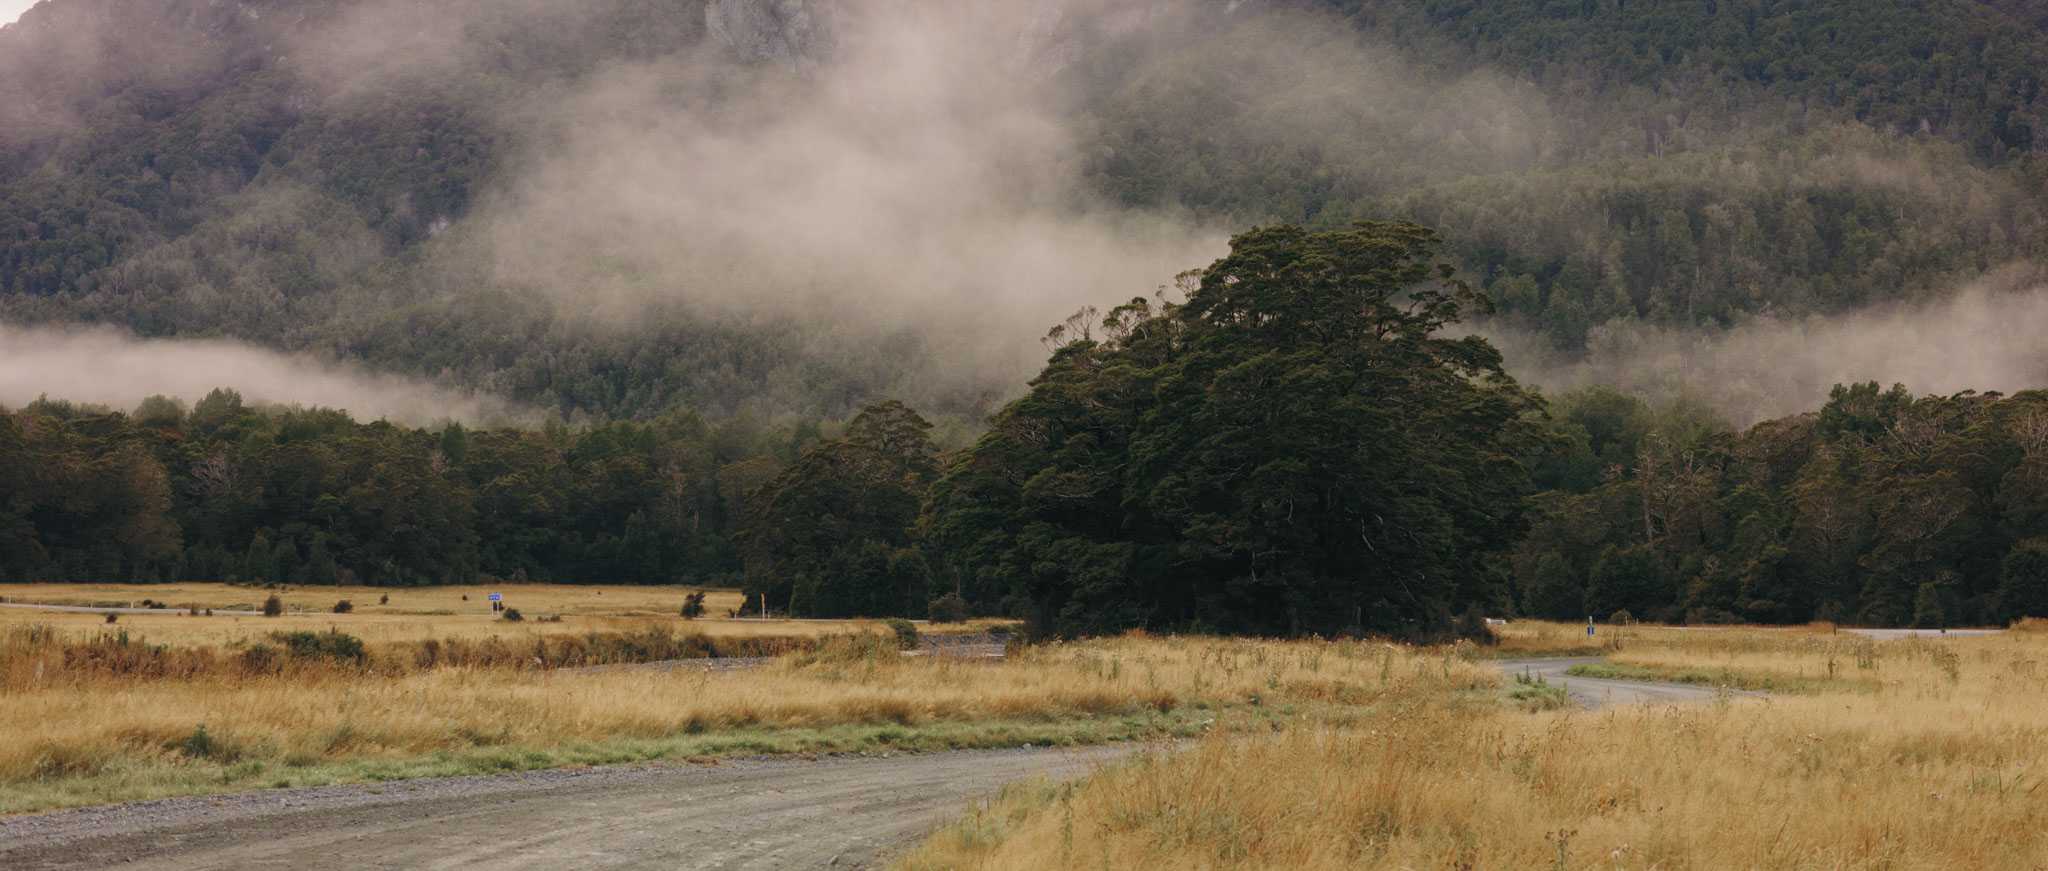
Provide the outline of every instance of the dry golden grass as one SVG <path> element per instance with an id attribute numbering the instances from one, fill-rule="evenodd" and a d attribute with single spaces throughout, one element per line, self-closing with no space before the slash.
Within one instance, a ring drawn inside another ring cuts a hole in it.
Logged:
<path id="1" fill-rule="evenodd" d="M 628 616 L 677 614 L 685 595 L 699 588 L 648 586 L 597 586 L 528 584 L 427 587 L 291 586 L 279 593 L 289 612 L 326 613 L 336 601 L 347 599 L 359 610 L 388 614 L 467 615 L 492 616 L 487 594 L 501 592 L 506 603 L 532 616 L 543 614 Z M 145 598 L 182 609 L 196 604 L 200 608 L 255 610 L 272 591 L 261 588 L 207 583 L 147 584 L 73 584 L 0 584 L 0 597 L 10 602 L 94 606 L 121 605 L 139 608 Z M 737 590 L 707 590 L 706 610 L 709 615 L 721 616 L 740 605 L 742 596 Z M 384 595 L 390 598 L 389 604 L 378 604 Z"/>
<path id="2" fill-rule="evenodd" d="M 40 624 L 77 636 L 117 628 L 147 643 L 187 646 L 225 646 L 254 641 L 277 631 L 341 631 L 373 643 L 498 637 L 514 643 L 531 637 L 596 632 L 632 632 L 655 628 L 698 632 L 714 637 L 816 637 L 857 631 L 884 631 L 880 621 L 730 619 L 723 616 L 740 605 L 739 591 L 707 590 L 706 617 L 684 622 L 678 613 L 688 587 L 594 587 L 551 585 L 416 588 L 294 587 L 281 593 L 288 611 L 278 618 L 223 614 L 193 616 L 188 608 L 235 610 L 257 609 L 269 590 L 218 584 L 118 585 L 106 584 L 0 584 L 0 597 L 14 603 L 97 606 L 138 605 L 146 599 L 173 605 L 159 613 L 120 614 L 111 628 L 100 614 L 0 608 L 0 634 L 12 627 Z M 491 591 L 502 592 L 508 605 L 519 608 L 526 620 L 513 624 L 497 618 L 485 597 Z M 984 632 L 994 621 L 974 621 L 969 623 L 919 626 L 923 632 Z M 336 601 L 347 599 L 355 608 L 348 614 L 331 614 Z M 561 616 L 561 622 L 541 622 L 551 616 Z"/>
<path id="3" fill-rule="evenodd" d="M 1076 786 L 1020 788 L 936 837 L 903 862 L 906 868 L 1053 868 L 1057 867 L 1819 869 L 2039 868 L 2048 859 L 2048 638 L 2041 634 L 1869 643 L 1828 634 L 1824 629 L 1690 631 L 1648 628 L 1622 636 L 1620 658 L 1667 667 L 1734 667 L 1809 676 L 1835 671 L 1854 680 L 1807 694 L 1692 706 L 1525 713 L 1460 697 L 1415 695 L 1381 715 L 1347 727 L 1309 720 L 1270 736 L 1214 735 L 1192 750 L 1108 771 Z M 1530 627 L 1514 645 L 1568 647 L 1563 639 L 1583 626 Z"/>
<path id="4" fill-rule="evenodd" d="M 334 765 L 474 760 L 515 767 L 693 751 L 700 745 L 658 743 L 741 732 L 754 737 L 727 750 L 833 749 L 830 740 L 777 744 L 778 732 L 858 726 L 881 728 L 884 739 L 915 743 L 918 730 L 991 722 L 1033 724 L 1179 715 L 1198 725 L 1224 711 L 1252 708 L 1279 718 L 1322 705 L 1356 710 L 1427 687 L 1434 693 L 1488 686 L 1496 679 L 1485 664 L 1380 645 L 1134 638 L 1032 648 L 1001 664 L 896 657 L 891 639 L 862 635 L 753 671 L 541 673 L 446 668 L 407 676 L 315 671 L 282 678 L 97 683 L 0 694 L 0 812 L 305 780 L 300 771 L 325 779 L 387 776 L 361 767 L 334 773 Z M 1012 731 L 996 730 L 960 741 L 1018 742 Z M 590 747 L 628 748 L 608 755 Z"/>

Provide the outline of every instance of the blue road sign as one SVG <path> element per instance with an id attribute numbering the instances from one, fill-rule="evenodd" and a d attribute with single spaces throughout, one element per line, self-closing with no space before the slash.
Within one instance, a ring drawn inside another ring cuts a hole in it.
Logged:
<path id="1" fill-rule="evenodd" d="M 502 595 L 496 592 L 488 593 L 488 600 L 494 602 L 502 600 Z"/>

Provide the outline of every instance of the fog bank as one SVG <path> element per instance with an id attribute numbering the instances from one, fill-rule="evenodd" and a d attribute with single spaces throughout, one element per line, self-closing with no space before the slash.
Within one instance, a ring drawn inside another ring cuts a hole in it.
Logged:
<path id="1" fill-rule="evenodd" d="M 1708 402 L 1739 426 L 1819 409 L 1834 384 L 1867 381 L 1904 385 L 1919 394 L 1947 394 L 1966 390 L 2014 392 L 2048 386 L 2048 269 L 2040 267 L 2012 267 L 1938 300 L 1879 306 L 1843 314 L 1795 319 L 1760 317 L 1725 331 L 1690 331 L 1613 321 L 1592 331 L 1585 358 L 1572 360 L 1546 348 L 1543 341 L 1515 331 L 1482 330 L 1503 350 L 1511 373 L 1552 392 L 1603 383 L 1656 400 L 1682 394 Z"/>
<path id="2" fill-rule="evenodd" d="M 227 340 L 144 340 L 111 328 L 27 328 L 0 324 L 0 405 L 18 408 L 41 397 L 102 405 L 126 412 L 151 395 L 163 395 L 195 402 L 217 387 L 233 388 L 251 402 L 327 407 L 346 410 L 359 420 L 385 419 L 418 426 L 450 420 L 482 424 L 531 420 L 532 413 L 500 399 L 441 388 L 423 382 L 253 347 Z"/>

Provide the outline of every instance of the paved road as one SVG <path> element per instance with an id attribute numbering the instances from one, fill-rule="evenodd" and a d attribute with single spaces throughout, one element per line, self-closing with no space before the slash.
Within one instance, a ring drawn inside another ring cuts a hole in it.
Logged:
<path id="1" fill-rule="evenodd" d="M 1572 666 L 1601 663 L 1598 657 L 1504 659 L 1497 664 L 1508 675 L 1528 674 L 1541 677 L 1553 686 L 1563 686 L 1574 703 L 1589 709 L 1609 704 L 1669 703 L 1694 703 L 1713 700 L 1717 695 L 1717 689 L 1702 686 L 1644 681 L 1613 680 L 1571 676 L 1566 673 Z M 1735 695 L 1752 695 L 1739 692 Z"/>
<path id="2" fill-rule="evenodd" d="M 186 871 L 197 869 L 288 869 L 292 871 L 354 871 L 358 869 L 643 869 L 860 867 L 874 864 L 960 814 L 970 800 L 995 793 L 1005 783 L 1038 775 L 1070 779 L 1142 748 L 1139 744 L 1074 749 L 1023 749 L 859 758 L 740 760 L 714 765 L 615 767 L 290 790 L 167 800 L 0 819 L 0 868 L 16 871 L 125 867 Z"/>

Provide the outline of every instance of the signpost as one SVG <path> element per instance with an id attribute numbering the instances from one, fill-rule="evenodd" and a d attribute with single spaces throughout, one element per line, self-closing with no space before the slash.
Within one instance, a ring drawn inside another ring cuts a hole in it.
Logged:
<path id="1" fill-rule="evenodd" d="M 1589 616 L 1586 630 L 1586 634 L 1590 637 L 1595 636 L 1596 630 L 1593 619 Z"/>

